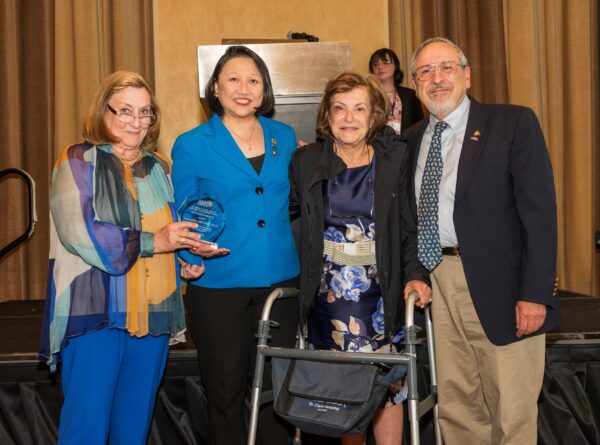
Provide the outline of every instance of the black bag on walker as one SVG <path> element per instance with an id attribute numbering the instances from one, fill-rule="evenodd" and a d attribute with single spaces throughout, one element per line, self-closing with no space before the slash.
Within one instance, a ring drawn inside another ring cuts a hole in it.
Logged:
<path id="1" fill-rule="evenodd" d="M 293 425 L 308 433 L 333 437 L 364 432 L 379 408 L 383 405 L 389 385 L 403 378 L 406 373 L 406 365 L 396 365 L 386 372 L 375 365 L 272 358 L 272 374 L 275 412 Z"/>

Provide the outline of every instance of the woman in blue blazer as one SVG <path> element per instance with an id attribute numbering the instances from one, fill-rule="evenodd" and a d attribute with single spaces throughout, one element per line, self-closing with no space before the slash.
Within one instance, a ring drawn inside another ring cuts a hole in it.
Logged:
<path id="1" fill-rule="evenodd" d="M 190 281 L 186 292 L 186 302 L 192 336 L 197 347 L 201 375 L 208 401 L 210 444 L 245 444 L 246 431 L 243 412 L 243 404 L 255 349 L 254 335 L 263 305 L 272 288 L 283 286 L 296 286 L 299 265 L 288 213 L 289 180 L 288 169 L 292 154 L 297 145 L 295 133 L 290 126 L 264 117 L 273 113 L 274 99 L 269 73 L 262 59 L 244 46 L 231 46 L 219 60 L 206 88 L 206 98 L 213 115 L 209 121 L 178 137 L 172 150 L 175 199 L 178 207 L 189 197 L 206 195 L 220 203 L 226 215 L 226 225 L 218 240 L 218 248 L 192 251 L 182 250 L 180 256 L 190 264 L 205 264 L 207 270 L 202 278 Z M 273 316 L 282 326 L 274 336 L 273 344 L 293 346 L 297 323 L 297 303 L 291 299 L 275 304 Z M 270 432 L 264 443 L 278 443 L 273 426 L 258 428 Z M 275 429 L 282 443 L 286 443 L 287 431 L 281 426 Z"/>

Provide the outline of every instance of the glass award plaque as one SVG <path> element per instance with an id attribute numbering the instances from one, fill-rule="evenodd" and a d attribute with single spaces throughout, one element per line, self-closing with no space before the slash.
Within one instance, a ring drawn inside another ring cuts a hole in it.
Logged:
<path id="1" fill-rule="evenodd" d="M 221 204 L 211 197 L 205 196 L 200 198 L 196 197 L 188 197 L 179 208 L 179 214 L 181 221 L 185 221 L 197 223 L 198 227 L 191 230 L 201 235 L 201 240 L 212 243 L 216 241 L 224 230 L 226 220 L 225 213 Z"/>

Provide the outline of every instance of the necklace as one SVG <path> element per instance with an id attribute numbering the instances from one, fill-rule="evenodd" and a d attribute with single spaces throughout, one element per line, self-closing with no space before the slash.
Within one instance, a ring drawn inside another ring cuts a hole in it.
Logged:
<path id="1" fill-rule="evenodd" d="M 225 121 L 224 118 L 222 121 L 225 127 L 232 133 L 247 144 L 247 145 L 246 149 L 250 151 L 252 150 L 251 143 L 252 138 L 255 128 L 257 119 L 254 119 L 252 129 L 249 138 L 246 139 L 233 130 Z"/>

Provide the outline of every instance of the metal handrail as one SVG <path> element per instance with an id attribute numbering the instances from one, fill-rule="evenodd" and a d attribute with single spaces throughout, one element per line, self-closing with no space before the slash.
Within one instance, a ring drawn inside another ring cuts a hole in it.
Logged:
<path id="1" fill-rule="evenodd" d="M 0 171 L 0 179 L 9 174 L 16 174 L 24 179 L 28 187 L 28 216 L 29 220 L 27 229 L 18 237 L 16 239 L 9 243 L 0 250 L 0 259 L 11 250 L 21 243 L 29 239 L 35 231 L 37 223 L 36 201 L 35 188 L 35 183 L 32 177 L 24 170 L 17 168 L 8 168 Z"/>

